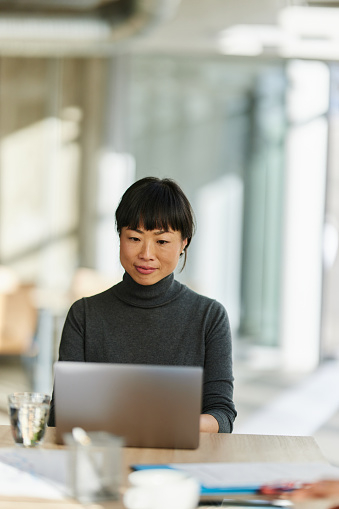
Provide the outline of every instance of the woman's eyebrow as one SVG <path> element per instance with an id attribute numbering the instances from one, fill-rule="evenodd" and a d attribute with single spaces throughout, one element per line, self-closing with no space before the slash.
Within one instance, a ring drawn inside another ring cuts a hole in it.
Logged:
<path id="1" fill-rule="evenodd" d="M 144 232 L 138 229 L 134 229 L 132 228 L 126 227 L 126 230 L 133 232 L 136 232 L 140 234 L 144 233 Z"/>
<path id="2" fill-rule="evenodd" d="M 172 234 L 175 232 L 168 230 L 158 230 L 160 231 L 155 231 L 154 234 L 156 235 L 160 235 L 166 233 Z"/>

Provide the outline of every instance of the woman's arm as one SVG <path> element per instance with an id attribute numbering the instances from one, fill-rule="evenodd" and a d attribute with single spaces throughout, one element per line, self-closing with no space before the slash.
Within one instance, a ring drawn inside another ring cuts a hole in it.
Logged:
<path id="1" fill-rule="evenodd" d="M 67 315 L 63 329 L 59 350 L 59 361 L 85 361 L 84 342 L 84 313 L 83 302 L 80 300 L 72 305 Z M 48 426 L 55 426 L 54 390 L 53 392 L 50 406 Z"/>
<path id="2" fill-rule="evenodd" d="M 237 414 L 233 401 L 233 380 L 232 357 L 232 345 L 231 332 L 227 314 L 225 308 L 218 301 L 213 301 L 208 313 L 206 324 L 205 351 L 203 396 L 203 407 L 202 414 L 207 414 L 218 422 L 218 430 L 212 424 L 212 428 L 217 432 L 223 432 L 230 433 L 233 429 L 233 422 Z M 207 430 L 211 429 L 209 424 Z"/>
<path id="3" fill-rule="evenodd" d="M 62 333 L 59 351 L 59 361 L 70 361 L 81 362 L 85 361 L 84 333 L 85 327 L 85 315 L 84 300 L 82 299 L 75 302 L 71 307 L 66 318 Z"/>

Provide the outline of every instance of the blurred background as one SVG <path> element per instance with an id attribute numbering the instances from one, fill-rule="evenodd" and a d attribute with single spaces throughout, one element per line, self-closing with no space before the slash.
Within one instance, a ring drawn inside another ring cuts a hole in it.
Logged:
<path id="1" fill-rule="evenodd" d="M 234 432 L 315 436 L 328 459 L 339 464 L 339 314 L 338 310 L 339 264 L 338 256 L 339 194 L 339 0 L 0 0 L 0 423 L 7 423 L 7 394 L 17 389 L 50 392 L 63 322 L 72 301 L 107 288 L 122 278 L 113 214 L 123 191 L 135 180 L 149 175 L 174 178 L 188 195 L 196 214 L 198 230 L 189 250 L 189 262 L 178 278 L 195 290 L 223 302 L 228 311 L 234 338 L 235 403 L 239 412 Z"/>

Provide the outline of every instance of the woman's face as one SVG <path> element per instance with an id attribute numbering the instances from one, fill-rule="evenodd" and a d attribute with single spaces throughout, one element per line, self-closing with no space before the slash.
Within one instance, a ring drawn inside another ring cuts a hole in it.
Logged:
<path id="1" fill-rule="evenodd" d="M 170 230 L 166 231 L 160 230 L 146 230 L 141 226 L 136 230 L 132 230 L 126 227 L 122 228 L 120 238 L 120 260 L 123 267 L 128 274 L 138 283 L 142 285 L 153 285 L 173 272 L 178 263 L 180 255 L 187 243 L 187 239 L 183 240 L 179 231 Z"/>

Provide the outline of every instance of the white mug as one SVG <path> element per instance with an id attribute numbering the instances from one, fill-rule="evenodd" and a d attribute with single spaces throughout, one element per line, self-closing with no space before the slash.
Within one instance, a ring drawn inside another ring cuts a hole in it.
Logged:
<path id="1" fill-rule="evenodd" d="M 178 470 L 161 468 L 159 469 L 147 469 L 133 472 L 128 476 L 129 481 L 132 486 L 126 490 L 123 499 L 126 509 L 193 509 L 197 507 L 200 494 L 200 486 L 197 480 L 183 472 Z"/>

